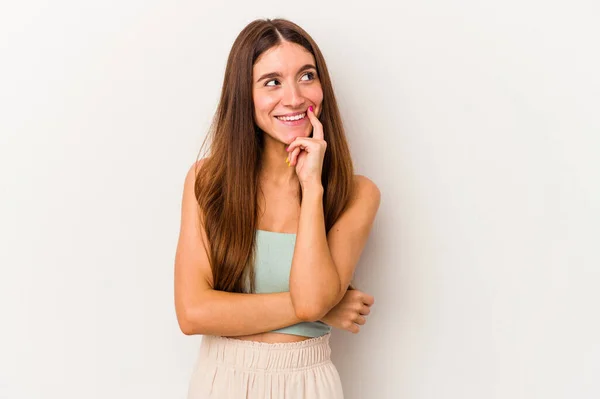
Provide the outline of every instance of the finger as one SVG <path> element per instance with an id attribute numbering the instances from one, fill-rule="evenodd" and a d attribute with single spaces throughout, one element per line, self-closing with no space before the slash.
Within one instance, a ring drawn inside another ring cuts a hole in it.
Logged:
<path id="1" fill-rule="evenodd" d="M 343 321 L 341 327 L 345 330 L 356 334 L 360 331 L 359 325 L 349 320 Z"/>
<path id="2" fill-rule="evenodd" d="M 364 325 L 366 322 L 366 318 L 362 316 L 357 316 L 355 320 L 355 323 L 359 325 Z"/>
<path id="3" fill-rule="evenodd" d="M 311 138 L 301 137 L 297 137 L 287 148 L 288 153 L 293 151 L 294 149 L 299 148 L 308 152 L 314 151 L 318 150 L 320 146 L 326 146 L 326 142 L 318 140 Z"/>
<path id="4" fill-rule="evenodd" d="M 297 163 L 297 158 L 299 155 L 301 151 L 301 149 L 299 148 L 295 148 L 290 157 L 290 165 L 296 165 Z"/>
<path id="5" fill-rule="evenodd" d="M 298 139 L 296 139 L 286 148 L 291 160 L 291 155 L 293 151 L 297 148 L 303 149 L 302 148 L 303 144 L 299 142 Z"/>
<path id="6" fill-rule="evenodd" d="M 323 128 L 322 124 L 314 113 L 314 109 L 311 105 L 308 109 L 307 114 L 311 123 L 313 126 L 313 132 L 312 137 L 318 139 L 322 140 L 324 139 Z"/>
<path id="7" fill-rule="evenodd" d="M 363 305 L 363 306 L 359 312 L 362 315 L 369 315 L 370 313 L 370 307 L 366 305 Z"/>
<path id="8" fill-rule="evenodd" d="M 374 303 L 374 297 L 368 294 L 363 294 L 363 295 L 362 299 L 364 304 L 368 306 L 372 306 Z"/>

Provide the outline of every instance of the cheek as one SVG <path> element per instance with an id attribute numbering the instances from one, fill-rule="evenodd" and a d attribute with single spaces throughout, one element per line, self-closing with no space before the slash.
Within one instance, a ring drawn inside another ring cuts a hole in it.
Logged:
<path id="1" fill-rule="evenodd" d="M 323 98 L 323 94 L 322 90 L 320 86 L 319 86 L 312 88 L 310 92 L 306 94 L 308 95 L 307 96 L 314 104 L 319 105 L 322 103 Z"/>
<path id="2" fill-rule="evenodd" d="M 268 114 L 273 110 L 277 102 L 272 96 L 264 95 L 258 96 L 254 99 L 256 114 L 257 112 L 257 117 L 262 118 L 268 118 Z"/>

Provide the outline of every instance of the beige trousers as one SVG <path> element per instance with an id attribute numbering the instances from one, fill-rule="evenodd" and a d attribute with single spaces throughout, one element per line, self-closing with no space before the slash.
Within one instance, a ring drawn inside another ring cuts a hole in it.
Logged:
<path id="1" fill-rule="evenodd" d="M 323 336 L 292 343 L 268 343 L 239 340 L 215 336 L 203 336 L 196 365 L 189 385 L 188 399 L 343 399 L 342 387 L 338 371 L 330 359 L 331 349 L 329 343 L 331 333 Z"/>

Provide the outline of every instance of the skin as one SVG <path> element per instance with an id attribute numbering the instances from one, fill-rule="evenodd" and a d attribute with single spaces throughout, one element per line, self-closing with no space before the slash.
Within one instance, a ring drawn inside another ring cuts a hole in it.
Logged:
<path id="1" fill-rule="evenodd" d="M 306 112 L 311 105 L 315 114 L 319 116 L 323 95 L 321 84 L 317 76 L 314 57 L 302 47 L 294 43 L 284 42 L 282 44 L 270 49 L 261 55 L 255 64 L 253 70 L 253 98 L 255 109 L 255 121 L 264 133 L 265 150 L 263 160 L 264 167 L 262 177 L 277 189 L 296 188 L 299 180 L 297 173 L 284 162 L 289 155 L 285 148 L 297 138 L 309 137 L 313 129 L 310 119 L 306 116 L 300 125 L 294 126 L 288 126 L 279 120 L 277 116 L 300 112 Z M 280 76 L 261 79 L 263 76 L 277 72 Z M 307 65 L 312 65 L 309 69 L 302 68 Z M 294 155 L 298 155 L 298 151 Z"/>
<path id="2" fill-rule="evenodd" d="M 255 107 L 255 121 L 264 133 L 265 148 L 263 162 L 264 168 L 261 177 L 261 184 L 264 195 L 259 206 L 266 211 L 259 222 L 259 229 L 271 231 L 296 233 L 301 206 L 297 205 L 298 183 L 309 185 L 312 179 L 320 182 L 323 154 L 327 145 L 323 140 L 323 129 L 317 117 L 320 111 L 323 98 L 322 87 L 317 75 L 314 57 L 302 47 L 293 43 L 286 42 L 265 52 L 256 62 L 253 69 L 253 99 Z M 326 316 L 322 319 L 332 324 L 339 322 L 338 328 L 354 329 L 358 333 L 358 326 L 366 323 L 365 316 L 369 314 L 374 299 L 361 291 L 349 292 L 329 314 L 329 321 Z M 236 339 L 266 342 L 297 342 L 310 338 L 288 334 L 267 332 L 263 333 L 235 337 Z M 307 113 L 298 125 L 290 126 L 281 122 L 277 117 L 300 112 Z M 311 148 L 315 154 L 309 163 L 307 156 Z M 305 140 L 312 134 L 314 140 Z M 356 317 L 358 307 L 360 315 Z M 275 71 L 279 76 L 272 76 Z"/>
<path id="3" fill-rule="evenodd" d="M 266 210 L 259 222 L 259 229 L 271 231 L 296 233 L 300 211 L 297 199 L 299 178 L 297 172 L 284 161 L 291 155 L 285 149 L 297 138 L 309 137 L 314 129 L 307 114 L 300 125 L 288 126 L 280 121 L 277 116 L 300 112 L 306 112 L 310 106 L 318 113 L 324 96 L 318 79 L 314 57 L 302 47 L 296 44 L 285 42 L 262 54 L 255 64 L 253 70 L 253 98 L 255 109 L 255 122 L 263 132 L 265 147 L 263 155 L 263 169 L 260 177 L 262 190 L 265 196 L 260 199 L 260 208 Z M 266 342 L 298 342 L 309 338 L 288 334 L 267 332 L 265 333 L 234 337 L 238 339 Z M 260 78 L 275 72 L 281 76 Z M 306 65 L 313 65 L 308 69 L 302 68 Z"/>
<path id="4" fill-rule="evenodd" d="M 202 160 L 188 171 L 184 188 L 182 207 L 182 220 L 175 262 L 175 298 L 178 322 L 184 334 L 207 334 L 228 336 L 238 339 L 272 343 L 301 341 L 309 338 L 287 334 L 264 332 L 302 321 L 320 320 L 333 327 L 357 333 L 374 302 L 373 297 L 357 290 L 345 291 L 349 284 L 379 205 L 380 194 L 375 184 L 363 176 L 355 175 L 356 189 L 346 209 L 326 236 L 323 227 L 321 171 L 327 143 L 323 139 L 323 128 L 317 117 L 323 100 L 322 89 L 314 68 L 303 69 L 307 65 L 315 65 L 313 56 L 299 45 L 285 42 L 264 53 L 255 63 L 253 71 L 253 94 L 255 121 L 264 133 L 263 169 L 259 178 L 264 196 L 259 196 L 260 217 L 258 228 L 262 230 L 298 234 L 290 278 L 290 292 L 266 294 L 235 294 L 213 290 L 212 275 L 206 251 L 202 243 L 207 241 L 204 230 L 199 226 L 197 204 L 194 194 L 195 166 L 201 167 Z M 304 121 L 291 125 L 279 121 L 276 116 L 307 111 Z M 298 203 L 298 185 L 303 193 L 302 208 Z M 278 74 L 261 80 L 264 74 Z"/>

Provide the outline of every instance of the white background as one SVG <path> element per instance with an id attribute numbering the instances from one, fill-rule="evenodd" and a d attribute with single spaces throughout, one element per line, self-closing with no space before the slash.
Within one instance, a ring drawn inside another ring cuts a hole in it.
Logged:
<path id="1" fill-rule="evenodd" d="M 56 1 L 4 2 L 0 9 L 0 399 L 184 398 L 201 336 L 187 337 L 178 330 L 173 303 L 173 261 L 179 225 L 181 191 L 185 173 L 195 159 L 218 100 L 226 58 L 237 33 L 255 17 L 286 17 L 300 24 L 316 39 L 328 61 L 358 172 L 370 177 L 383 191 L 380 211 L 355 277 L 358 286 L 376 297 L 374 309 L 360 335 L 334 331 L 332 346 L 347 398 L 434 399 L 442 398 L 585 399 L 600 398 L 599 290 L 600 278 L 600 55 L 600 7 L 596 1 L 551 2 L 538 0 L 382 2 L 289 2 L 260 0 L 232 3 L 153 0 L 121 1 Z"/>

